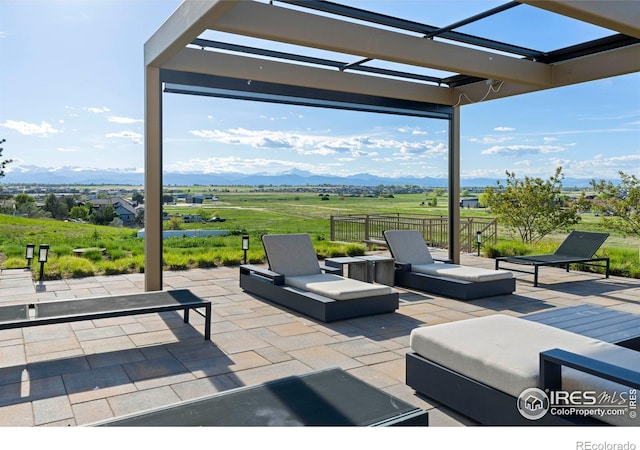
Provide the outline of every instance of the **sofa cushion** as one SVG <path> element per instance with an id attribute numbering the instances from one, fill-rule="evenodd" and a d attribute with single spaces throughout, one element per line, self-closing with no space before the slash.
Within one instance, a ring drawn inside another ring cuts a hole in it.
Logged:
<path id="1" fill-rule="evenodd" d="M 480 282 L 514 278 L 512 272 L 505 270 L 496 270 L 451 264 L 438 263 L 429 264 L 411 265 L 411 271 L 435 276 L 452 278 L 462 280 L 474 282 Z"/>
<path id="2" fill-rule="evenodd" d="M 336 300 L 347 300 L 357 298 L 370 297 L 394 293 L 396 291 L 389 286 L 376 284 L 372 284 L 332 274 L 321 274 L 289 277 L 285 276 L 285 284 L 294 287 L 321 295 Z"/>
<path id="3" fill-rule="evenodd" d="M 262 239 L 270 270 L 286 276 L 291 276 L 315 274 L 320 274 L 321 270 L 315 250 L 308 234 L 282 234 L 280 235 L 264 235 Z"/>
<path id="4" fill-rule="evenodd" d="M 418 230 L 386 230 L 384 234 L 385 239 L 394 258 L 399 262 L 411 264 L 430 264 L 434 262 L 429 250 L 422 236 Z"/>
<path id="5" fill-rule="evenodd" d="M 544 351 L 558 348 L 640 372 L 640 353 L 626 348 L 542 324 L 510 316 L 498 314 L 413 329 L 410 336 L 410 347 L 414 352 L 427 359 L 484 384 L 509 394 L 517 398 L 526 388 L 539 387 L 539 354 Z M 628 389 L 618 384 L 571 369 L 562 367 L 562 389 L 569 391 L 590 390 L 613 392 L 628 392 Z M 600 420 L 617 425 L 640 425 L 640 418 L 632 419 L 627 415 L 596 417 Z"/>

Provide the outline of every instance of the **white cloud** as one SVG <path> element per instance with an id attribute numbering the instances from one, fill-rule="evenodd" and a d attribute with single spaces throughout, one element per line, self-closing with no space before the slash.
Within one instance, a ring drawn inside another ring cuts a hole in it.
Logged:
<path id="1" fill-rule="evenodd" d="M 85 107 L 84 109 L 90 112 L 97 114 L 108 112 L 110 111 L 110 109 L 106 107 Z"/>
<path id="2" fill-rule="evenodd" d="M 33 135 L 41 137 L 47 137 L 51 134 L 56 134 L 62 132 L 59 130 L 54 128 L 48 123 L 43 121 L 40 125 L 32 123 L 21 121 L 8 120 L 1 124 L 0 125 L 6 128 L 12 129 L 24 135 L 28 135 L 29 136 Z"/>
<path id="3" fill-rule="evenodd" d="M 271 149 L 292 150 L 301 155 L 320 155 L 325 156 L 334 155 L 339 156 L 349 155 L 353 158 L 368 158 L 376 156 L 380 151 L 392 151 L 396 158 L 411 156 L 431 157 L 446 154 L 447 150 L 445 143 L 427 140 L 423 141 L 416 141 L 389 139 L 381 137 L 364 135 L 344 136 L 334 136 L 327 132 L 321 134 L 263 130 L 250 130 L 243 128 L 224 130 L 193 130 L 189 132 L 195 136 L 216 142 L 234 145 L 246 145 L 260 149 Z"/>
<path id="4" fill-rule="evenodd" d="M 130 131 L 121 131 L 123 132 L 114 133 L 110 133 L 106 134 L 107 139 L 108 138 L 119 138 L 130 139 L 135 143 L 137 144 L 142 143 L 142 134 L 136 132 Z"/>
<path id="5" fill-rule="evenodd" d="M 472 138 L 471 137 L 470 142 L 475 142 L 483 144 L 496 144 L 510 141 L 514 139 L 513 137 L 507 136 L 502 136 L 498 137 L 494 136 L 485 136 L 481 138 Z"/>
<path id="6" fill-rule="evenodd" d="M 565 151 L 564 147 L 547 145 L 512 145 L 510 146 L 494 146 L 481 152 L 481 154 L 488 155 L 504 155 L 508 156 L 512 155 L 529 154 L 545 154 Z"/>
<path id="7" fill-rule="evenodd" d="M 144 121 L 141 119 L 135 119 L 126 117 L 114 116 L 109 116 L 107 119 L 109 122 L 122 124 L 126 124 L 139 123 Z"/>
<path id="8" fill-rule="evenodd" d="M 510 127 L 506 127 L 502 126 L 500 127 L 496 127 L 495 126 L 494 131 L 514 131 L 517 129 Z"/>

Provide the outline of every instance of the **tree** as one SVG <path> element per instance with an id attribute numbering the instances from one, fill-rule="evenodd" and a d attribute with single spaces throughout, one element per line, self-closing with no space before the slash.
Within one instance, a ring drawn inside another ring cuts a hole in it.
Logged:
<path id="1" fill-rule="evenodd" d="M 15 195 L 14 200 L 15 212 L 17 215 L 32 218 L 42 217 L 46 214 L 37 207 L 34 197 L 27 194 L 22 193 Z"/>
<path id="2" fill-rule="evenodd" d="M 181 230 L 183 227 L 183 221 L 180 217 L 174 216 L 172 216 L 167 222 L 166 228 L 170 230 Z"/>
<path id="3" fill-rule="evenodd" d="M 68 217 L 69 209 L 65 200 L 62 201 L 58 198 L 52 192 L 46 196 L 45 200 L 45 204 L 43 209 L 51 214 L 53 218 L 58 219 L 64 219 Z"/>
<path id="4" fill-rule="evenodd" d="M 143 194 L 139 192 L 135 192 L 132 196 L 132 201 L 137 204 L 143 204 L 144 202 L 144 196 Z"/>
<path id="5" fill-rule="evenodd" d="M 526 244 L 538 242 L 547 235 L 556 230 L 565 228 L 580 222 L 581 218 L 579 214 L 580 209 L 584 202 L 584 195 L 576 201 L 563 203 L 561 193 L 563 176 L 561 167 L 558 167 L 554 175 L 545 181 L 540 178 L 525 177 L 523 181 L 516 178 L 515 172 L 506 171 L 507 178 L 504 186 L 499 180 L 496 187 L 490 187 L 485 190 L 483 200 L 497 218 L 501 224 L 505 225 L 512 234 L 518 234 L 522 242 Z"/>
<path id="6" fill-rule="evenodd" d="M 87 220 L 89 216 L 89 210 L 87 207 L 83 206 L 76 206 L 72 207 L 69 214 L 70 218 L 76 219 Z"/>
<path id="7" fill-rule="evenodd" d="M 4 177 L 5 176 L 5 172 L 4 170 L 8 164 L 12 162 L 11 158 L 6 160 L 0 161 L 0 178 Z M 2 153 L 4 149 L 0 146 L 0 157 L 2 157 Z M 0 139 L 0 144 L 2 144 L 7 141 L 5 139 Z"/>
<path id="8" fill-rule="evenodd" d="M 143 208 L 139 208 L 136 210 L 136 214 L 134 220 L 134 224 L 139 227 L 144 227 L 145 223 L 145 211 Z"/>
<path id="9" fill-rule="evenodd" d="M 109 204 L 107 204 L 95 210 L 89 217 L 90 222 L 97 225 L 107 225 L 112 222 L 113 219 L 117 217 L 117 214 L 113 206 Z"/>
<path id="10" fill-rule="evenodd" d="M 592 210 L 603 213 L 603 220 L 607 225 L 624 233 L 640 236 L 640 179 L 633 175 L 628 175 L 621 171 L 619 173 L 621 180 L 620 184 L 614 184 L 610 181 L 601 180 L 599 181 L 592 180 L 591 184 L 598 196 L 592 206 Z"/>

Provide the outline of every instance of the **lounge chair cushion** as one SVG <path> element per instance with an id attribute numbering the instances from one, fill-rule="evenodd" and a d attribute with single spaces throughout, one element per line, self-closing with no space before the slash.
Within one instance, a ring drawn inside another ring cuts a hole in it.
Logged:
<path id="1" fill-rule="evenodd" d="M 285 276 L 294 276 L 303 275 L 320 274 L 321 270 L 319 262 L 310 238 L 308 234 L 289 234 L 285 235 L 264 235 L 262 238 L 264 247 L 267 254 L 270 270 Z"/>
<path id="2" fill-rule="evenodd" d="M 434 263 L 430 264 L 411 265 L 411 271 L 435 276 L 445 277 L 474 282 L 483 282 L 496 280 L 513 278 L 512 272 L 505 270 L 496 270 L 451 264 L 441 263 Z"/>
<path id="3" fill-rule="evenodd" d="M 391 250 L 393 255 L 397 261 L 413 265 L 425 265 L 435 263 L 426 244 L 420 232 L 416 230 L 389 230 L 384 232 L 384 236 Z"/>
<path id="4" fill-rule="evenodd" d="M 539 386 L 539 354 L 544 351 L 559 348 L 640 372 L 640 354 L 636 351 L 535 322 L 498 314 L 413 329 L 410 336 L 410 348 L 423 357 L 458 373 L 516 397 L 525 389 Z M 606 380 L 563 367 L 562 371 L 563 389 L 568 391 L 589 390 L 612 392 L 628 392 L 628 388 Z M 597 419 L 616 425 L 640 425 L 640 419 L 631 419 L 628 414 L 621 416 L 604 416 Z"/>
<path id="5" fill-rule="evenodd" d="M 285 276 L 285 284 L 299 289 L 311 292 L 336 300 L 344 300 L 390 294 L 395 292 L 391 287 L 384 285 L 372 284 L 331 274 L 322 274 L 294 276 L 293 277 Z"/>

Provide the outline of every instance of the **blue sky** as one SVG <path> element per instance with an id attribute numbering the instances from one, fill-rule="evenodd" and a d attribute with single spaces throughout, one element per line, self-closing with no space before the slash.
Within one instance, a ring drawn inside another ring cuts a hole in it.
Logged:
<path id="1" fill-rule="evenodd" d="M 144 163 L 143 132 L 143 44 L 181 2 L 172 0 L 48 0 L 0 0 L 0 138 L 5 138 L 3 157 L 14 159 L 6 171 L 25 170 L 31 166 L 142 171 Z M 368 173 L 384 176 L 425 176 L 446 178 L 447 166 L 447 133 L 444 121 L 365 113 L 359 113 L 170 94 L 164 94 L 164 170 L 174 172 L 209 172 L 276 173 L 298 169 L 320 174 L 344 175 Z M 567 178 L 617 178 L 618 171 L 640 174 L 640 73 L 461 107 L 461 176 L 504 179 L 505 169 L 520 175 L 549 177 L 559 165 Z M 522 5 L 495 17 L 458 30 L 545 51 L 608 35 L 613 32 L 577 23 Z M 362 1 L 344 1 L 343 3 L 442 27 L 502 3 L 494 1 Z"/>

